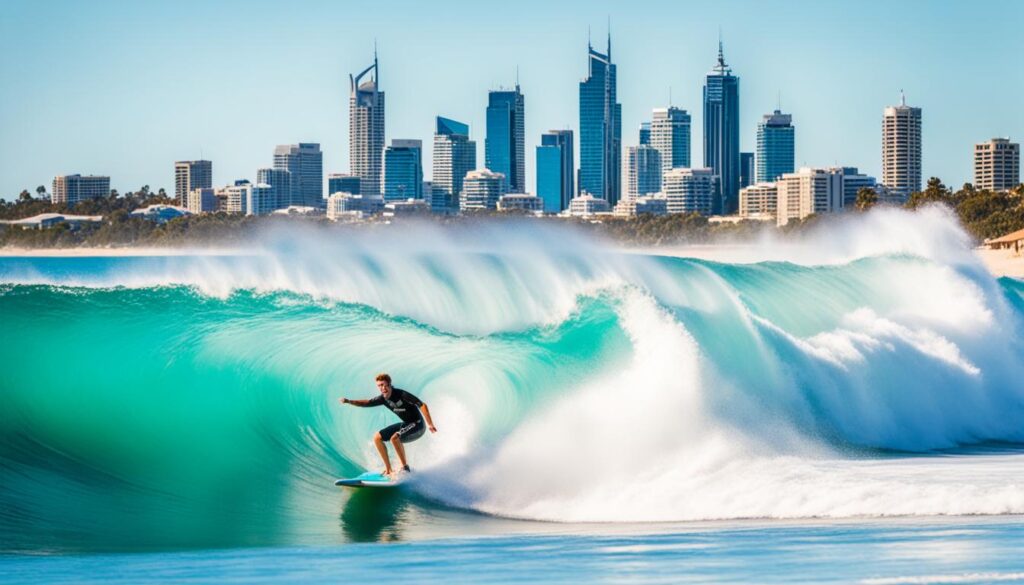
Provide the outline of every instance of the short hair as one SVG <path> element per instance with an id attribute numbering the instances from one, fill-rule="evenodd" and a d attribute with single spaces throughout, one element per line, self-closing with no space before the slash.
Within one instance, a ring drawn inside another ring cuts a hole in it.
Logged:
<path id="1" fill-rule="evenodd" d="M 381 373 L 376 376 L 375 380 L 378 381 L 384 381 L 388 383 L 389 385 L 393 382 L 389 374 L 385 373 Z"/>

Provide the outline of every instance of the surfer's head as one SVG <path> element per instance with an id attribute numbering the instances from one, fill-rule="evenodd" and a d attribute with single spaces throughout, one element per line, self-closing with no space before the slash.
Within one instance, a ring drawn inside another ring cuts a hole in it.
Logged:
<path id="1" fill-rule="evenodd" d="M 376 383 L 378 388 L 382 395 L 386 398 L 390 396 L 392 388 L 392 383 L 390 375 L 386 373 L 381 373 L 376 376 Z"/>

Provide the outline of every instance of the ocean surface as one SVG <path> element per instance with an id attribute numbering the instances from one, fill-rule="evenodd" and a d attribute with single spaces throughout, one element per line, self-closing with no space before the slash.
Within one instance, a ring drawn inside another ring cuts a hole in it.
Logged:
<path id="1" fill-rule="evenodd" d="M 945 213 L 889 210 L 846 219 L 787 243 L 765 239 L 718 255 L 625 251 L 567 229 L 516 222 L 453 232 L 423 226 L 357 233 L 281 230 L 265 233 L 262 245 L 241 252 L 109 257 L 0 257 L 0 582 L 287 581 L 513 581 L 982 583 L 1024 580 L 1024 281 L 992 278 L 970 251 L 970 242 Z M 394 419 L 386 410 L 342 407 L 338 397 L 371 398 L 380 370 L 429 403 L 439 431 L 407 447 L 415 473 L 399 491 L 339 490 L 333 480 L 381 467 L 369 437 Z"/>

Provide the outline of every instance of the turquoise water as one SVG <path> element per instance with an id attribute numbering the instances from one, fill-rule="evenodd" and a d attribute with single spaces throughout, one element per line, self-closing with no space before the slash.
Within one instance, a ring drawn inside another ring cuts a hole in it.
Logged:
<path id="1" fill-rule="evenodd" d="M 886 226 L 857 226 L 818 242 L 777 250 L 765 243 L 761 261 L 742 263 L 622 253 L 571 234 L 504 228 L 463 241 L 425 231 L 381 241 L 280 233 L 251 254 L 97 258 L 0 258 L 0 548 L 5 580 L 77 581 L 116 566 L 103 580 L 176 579 L 297 580 L 382 578 L 380 562 L 393 556 L 407 575 L 449 574 L 468 581 L 575 580 L 580 574 L 613 580 L 723 581 L 851 581 L 889 576 L 990 574 L 971 582 L 1014 579 L 1022 564 L 1002 553 L 1020 546 L 1024 497 L 1024 282 L 990 277 L 969 253 L 949 242 L 947 219 L 925 218 L 901 244 L 866 251 Z M 368 437 L 392 420 L 388 412 L 339 406 L 337 397 L 372 397 L 374 375 L 383 369 L 430 404 L 439 432 L 408 447 L 416 472 L 406 487 L 392 495 L 339 490 L 332 481 L 380 466 Z M 758 572 L 758 562 L 777 567 L 778 580 Z"/>

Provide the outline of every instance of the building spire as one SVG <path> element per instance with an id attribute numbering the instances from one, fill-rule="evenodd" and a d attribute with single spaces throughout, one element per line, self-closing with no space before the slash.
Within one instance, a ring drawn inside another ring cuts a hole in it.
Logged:
<path id="1" fill-rule="evenodd" d="M 609 13 L 608 17 L 607 40 L 607 57 L 610 63 L 612 54 L 611 51 L 611 19 Z"/>
<path id="2" fill-rule="evenodd" d="M 379 71 L 377 49 L 377 40 L 375 37 L 374 42 L 374 63 L 373 67 L 374 71 L 374 81 L 375 87 L 379 89 Z"/>
<path id="3" fill-rule="evenodd" d="M 725 68 L 726 66 L 724 59 L 724 55 L 722 35 L 721 28 L 719 28 L 718 56 L 718 60 L 717 62 L 719 67 Z"/>
<path id="4" fill-rule="evenodd" d="M 900 100 L 901 104 L 901 106 L 906 106 L 906 102 L 905 97 L 904 90 L 901 88 L 900 92 L 901 96 Z"/>

